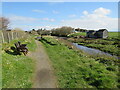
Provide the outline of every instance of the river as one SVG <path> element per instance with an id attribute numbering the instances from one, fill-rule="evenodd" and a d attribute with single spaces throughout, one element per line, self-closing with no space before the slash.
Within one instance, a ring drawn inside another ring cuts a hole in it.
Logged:
<path id="1" fill-rule="evenodd" d="M 84 46 L 76 44 L 78 43 L 73 43 L 73 45 L 74 45 L 81 50 L 90 55 L 95 56 L 101 56 L 99 57 L 106 56 L 113 57 L 117 59 L 119 59 L 120 57 L 114 56 L 108 53 L 101 51 L 97 49 L 91 48 Z"/>

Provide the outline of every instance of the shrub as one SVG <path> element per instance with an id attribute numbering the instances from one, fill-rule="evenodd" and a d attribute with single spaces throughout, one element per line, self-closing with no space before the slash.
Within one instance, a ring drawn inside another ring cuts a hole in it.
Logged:
<path id="1" fill-rule="evenodd" d="M 72 33 L 73 32 L 73 28 L 72 27 L 62 26 L 64 27 L 54 29 L 52 30 L 52 34 L 50 35 L 61 36 L 66 36 Z"/>

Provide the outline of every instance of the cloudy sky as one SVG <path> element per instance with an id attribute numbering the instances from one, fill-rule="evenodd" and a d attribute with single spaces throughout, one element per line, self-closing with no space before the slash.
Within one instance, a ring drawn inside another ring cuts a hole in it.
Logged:
<path id="1" fill-rule="evenodd" d="M 118 3 L 116 2 L 3 2 L 2 5 L 2 15 L 9 18 L 11 22 L 10 27 L 13 28 L 20 28 L 24 30 L 30 30 L 34 28 L 36 29 L 43 28 L 49 29 L 64 26 L 70 26 L 76 28 L 90 29 L 89 30 L 93 29 L 97 30 L 98 29 L 105 28 L 109 30 L 110 31 L 117 31 L 118 29 Z"/>

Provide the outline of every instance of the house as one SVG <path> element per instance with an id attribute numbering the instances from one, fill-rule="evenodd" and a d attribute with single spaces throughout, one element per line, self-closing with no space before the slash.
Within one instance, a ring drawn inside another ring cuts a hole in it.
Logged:
<path id="1" fill-rule="evenodd" d="M 99 29 L 98 31 L 90 30 L 86 33 L 86 37 L 91 38 L 107 38 L 108 37 L 108 33 L 107 29 Z"/>
<path id="2" fill-rule="evenodd" d="M 95 38 L 95 33 L 97 33 L 93 30 L 89 30 L 87 33 L 86 37 L 91 38 Z"/>

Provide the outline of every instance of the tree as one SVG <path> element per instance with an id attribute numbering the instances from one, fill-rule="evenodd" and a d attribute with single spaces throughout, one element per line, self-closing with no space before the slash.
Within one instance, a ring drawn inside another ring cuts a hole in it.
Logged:
<path id="1" fill-rule="evenodd" d="M 0 31 L 2 29 L 3 30 L 7 30 L 9 26 L 10 22 L 9 19 L 4 17 L 0 17 Z"/>
<path id="2" fill-rule="evenodd" d="M 72 27 L 62 26 L 64 27 L 53 29 L 52 30 L 52 35 L 59 36 L 66 36 L 72 33 L 74 29 Z"/>
<path id="3" fill-rule="evenodd" d="M 37 32 L 40 36 L 41 35 L 43 30 L 42 29 L 38 29 Z"/>
<path id="4" fill-rule="evenodd" d="M 43 29 L 45 30 L 39 29 L 38 28 L 37 33 L 40 35 L 50 35 L 51 33 L 51 31 L 49 30 Z"/>
<path id="5" fill-rule="evenodd" d="M 20 28 L 15 28 L 12 30 L 19 31 L 24 31 Z"/>

